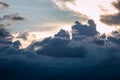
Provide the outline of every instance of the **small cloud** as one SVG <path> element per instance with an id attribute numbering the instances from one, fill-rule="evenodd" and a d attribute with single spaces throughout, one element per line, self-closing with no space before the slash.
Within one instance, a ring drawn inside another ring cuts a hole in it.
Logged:
<path id="1" fill-rule="evenodd" d="M 26 19 L 20 16 L 18 15 L 20 14 L 15 13 L 17 14 L 6 15 L 2 16 L 4 17 L 0 19 L 3 20 L 7 20 L 20 21 L 24 20 Z"/>
<path id="2" fill-rule="evenodd" d="M 29 33 L 27 32 L 20 32 L 18 36 L 16 37 L 19 38 L 20 38 L 24 40 L 27 40 L 27 38 L 29 35 Z"/>
<path id="3" fill-rule="evenodd" d="M 9 4 L 2 2 L 0 2 L 0 7 L 3 8 L 8 8 L 9 6 Z"/>
<path id="4" fill-rule="evenodd" d="M 65 38 L 66 39 L 70 39 L 70 37 L 69 32 L 62 29 L 58 32 L 58 33 L 54 35 L 54 37 Z"/>

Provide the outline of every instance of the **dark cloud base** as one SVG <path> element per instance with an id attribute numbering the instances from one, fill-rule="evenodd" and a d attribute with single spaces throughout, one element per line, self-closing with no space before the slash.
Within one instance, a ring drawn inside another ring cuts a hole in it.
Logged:
<path id="1" fill-rule="evenodd" d="M 55 34 L 53 38 L 52 37 L 46 38 L 42 41 L 33 41 L 29 47 L 25 49 L 20 49 L 21 43 L 18 41 L 12 42 L 11 39 L 7 39 L 11 36 L 10 34 L 6 29 L 0 28 L 1 37 L 0 46 L 0 80 L 90 80 L 120 80 L 120 55 L 120 51 L 119 46 L 120 48 L 119 39 L 120 32 L 113 32 L 113 36 L 107 38 L 105 34 L 101 35 L 96 31 L 96 25 L 94 21 L 92 20 L 88 20 L 88 24 L 84 25 L 78 21 L 75 22 L 75 25 L 72 26 L 72 39 L 70 39 L 70 36 L 68 32 L 69 31 L 61 30 L 56 34 Z M 20 38 L 26 39 L 27 33 L 19 33 L 21 34 Z M 84 32 L 85 29 L 87 29 L 87 32 Z"/>
<path id="2" fill-rule="evenodd" d="M 25 60 L 19 59 L 15 59 L 9 60 L 5 59 L 1 59 L 0 68 L 0 79 L 3 80 L 22 80 L 20 79 L 25 80 L 27 79 L 32 80 L 64 80 L 90 80 L 88 79 L 97 80 L 119 80 L 120 78 L 119 73 L 120 71 L 119 66 L 120 68 L 120 64 L 118 64 L 118 61 L 109 61 L 105 60 L 105 61 L 93 66 L 82 66 L 82 64 L 78 64 L 70 65 L 71 62 L 69 61 L 66 62 L 68 63 L 63 63 L 66 61 L 62 60 L 61 60 L 62 62 L 55 63 L 55 61 L 53 60 L 51 60 L 51 63 L 47 63 L 47 61 L 44 62 L 40 61 L 27 61 L 30 59 Z M 47 60 L 49 58 L 43 58 Z M 39 58 L 38 60 L 40 60 Z"/>

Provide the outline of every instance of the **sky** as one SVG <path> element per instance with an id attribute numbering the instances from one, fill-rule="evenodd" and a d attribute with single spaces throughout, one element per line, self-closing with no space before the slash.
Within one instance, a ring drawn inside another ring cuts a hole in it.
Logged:
<path id="1" fill-rule="evenodd" d="M 29 45 L 30 44 L 32 40 L 37 39 L 41 40 L 46 37 L 52 36 L 56 33 L 61 29 L 64 29 L 69 31 L 70 33 L 71 31 L 71 27 L 74 23 L 75 21 L 79 21 L 84 24 L 86 24 L 88 19 L 94 19 L 96 24 L 97 24 L 97 32 L 98 30 L 101 34 L 105 33 L 109 35 L 111 34 L 109 33 L 117 29 L 116 25 L 111 25 L 109 26 L 105 24 L 100 21 L 100 16 L 103 14 L 114 14 L 118 12 L 118 10 L 115 10 L 111 3 L 111 2 L 115 0 L 105 0 L 104 2 L 100 0 L 94 1 L 96 0 L 90 0 L 92 1 L 86 0 L 82 1 L 78 0 L 23 0 L 25 1 L 19 0 L 14 0 L 16 1 L 10 0 L 0 0 L 9 4 L 10 5 L 8 9 L 5 9 L 0 12 L 2 13 L 0 16 L 16 14 L 17 14 L 25 19 L 24 20 L 23 22 L 22 20 L 18 22 L 14 21 L 10 21 L 11 26 L 6 28 L 13 34 L 13 35 L 15 38 L 13 41 L 17 40 L 16 37 L 19 33 L 24 32 L 29 32 L 31 36 L 32 35 L 36 35 L 37 38 L 33 38 L 26 42 L 26 40 L 24 43 L 25 47 Z M 44 35 L 43 37 L 42 35 L 43 33 Z M 41 35 L 39 35 L 40 33 Z M 113 27 L 110 27 L 111 26 Z"/>
<path id="2" fill-rule="evenodd" d="M 13 36 L 17 37 L 15 36 L 17 35 L 21 32 L 30 32 L 30 35 L 36 35 L 38 38 L 40 40 L 46 37 L 52 36 L 56 33 L 61 29 L 69 30 L 70 32 L 71 28 L 71 27 L 74 23 L 74 21 L 81 21 L 83 22 L 87 20 L 84 16 L 75 14 L 68 11 L 62 10 L 58 7 L 55 4 L 53 0 L 23 0 L 25 1 L 19 0 L 2 0 L 5 2 L 9 4 L 10 4 L 9 9 L 2 10 L 1 13 L 4 13 L 1 16 L 13 14 L 17 14 L 16 13 L 25 18 L 25 20 L 24 21 L 16 22 L 18 23 L 14 22 L 10 22 L 13 24 L 9 27 L 6 28 L 13 34 Z M 26 42 L 26 40 L 23 45 L 27 45 L 24 47 L 28 46 L 31 42 L 31 41 L 35 39 L 36 38 L 31 39 L 30 37 L 30 40 Z M 17 39 L 15 37 L 15 39 L 13 41 Z M 44 36 L 41 35 L 45 34 L 44 35 Z"/>
<path id="3" fill-rule="evenodd" d="M 51 30 L 53 31 L 59 28 L 59 29 L 63 26 L 69 23 L 70 24 L 76 20 L 84 20 L 84 17 L 83 19 L 79 17 L 78 17 L 71 13 L 66 11 L 62 11 L 58 8 L 55 5 L 52 1 L 53 0 L 23 0 L 25 1 L 19 0 L 6 0 L 4 1 L 10 4 L 10 7 L 8 11 L 6 11 L 6 15 L 7 14 L 19 13 L 21 16 L 25 17 L 26 21 L 22 23 L 18 24 L 22 27 L 19 27 L 16 25 L 9 29 L 13 32 L 28 31 L 46 31 Z"/>
<path id="4" fill-rule="evenodd" d="M 23 0 L 25 1 L 19 0 L 14 0 L 16 1 L 10 0 L 5 0 L 6 3 L 7 1 L 10 5 L 9 11 L 8 9 L 6 12 L 6 14 L 11 14 L 18 13 L 22 16 L 25 17 L 26 21 L 22 23 L 18 24 L 22 27 L 19 27 L 16 25 L 9 29 L 13 32 L 28 31 L 48 31 L 48 29 L 53 32 L 55 33 L 56 32 L 61 28 L 65 28 L 66 30 L 65 26 L 67 25 L 67 27 L 69 30 L 68 25 L 70 26 L 74 23 L 73 22 L 78 20 L 79 21 L 83 22 L 87 21 L 88 18 L 90 18 L 94 19 L 99 26 L 97 26 L 97 30 L 101 32 L 102 33 L 106 33 L 111 31 L 115 29 L 113 28 L 111 28 L 106 25 L 102 24 L 99 21 L 99 16 L 104 13 L 111 13 L 113 14 L 117 12 L 110 4 L 110 3 L 115 0 L 105 0 L 104 2 L 100 0 L 94 1 L 95 0 L 90 1 L 86 0 L 86 1 L 75 0 L 71 1 L 57 0 Z M 102 7 L 108 11 L 105 12 L 101 10 Z M 92 10 L 93 12 L 94 10 L 94 16 L 93 14 Z M 62 4 L 64 5 L 61 5 Z"/>
<path id="5" fill-rule="evenodd" d="M 119 30 L 120 24 L 120 0 L 80 0 L 23 0 L 25 1 L 19 0 L 0 0 L 0 80 L 120 80 L 120 28 Z"/>

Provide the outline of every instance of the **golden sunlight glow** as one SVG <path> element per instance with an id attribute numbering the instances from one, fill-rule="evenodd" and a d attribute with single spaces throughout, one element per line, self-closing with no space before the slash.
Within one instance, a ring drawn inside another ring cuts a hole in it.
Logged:
<path id="1" fill-rule="evenodd" d="M 67 1 L 57 0 L 53 0 L 56 5 L 62 9 L 66 10 L 66 9 L 77 14 L 79 13 L 82 14 L 86 15 L 87 17 L 94 20 L 97 25 L 97 29 L 101 34 L 105 33 L 108 34 L 113 31 L 116 29 L 114 27 L 110 27 L 101 23 L 99 20 L 100 19 L 100 15 L 105 14 L 114 14 L 118 12 L 112 5 L 111 3 L 114 1 L 117 1 L 115 0 L 81 0 Z M 18 34 L 13 34 L 14 38 L 14 40 L 12 41 L 20 40 L 22 44 L 22 48 L 25 48 L 30 45 L 30 43 L 34 40 L 39 40 L 39 41 L 43 39 L 52 35 L 52 36 L 56 33 L 61 29 L 63 29 L 69 31 L 69 32 L 71 36 L 71 28 L 72 24 L 71 23 L 67 23 L 63 22 L 65 23 L 49 23 L 45 25 L 41 25 L 43 26 L 47 26 L 54 27 L 54 30 L 45 31 L 41 32 L 29 32 L 29 36 L 26 37 L 29 39 L 25 40 L 24 40 L 16 38 Z"/>
<path id="2" fill-rule="evenodd" d="M 71 26 L 73 25 L 68 24 L 64 24 L 66 25 L 61 26 L 61 29 L 63 29 L 69 32 L 71 31 Z"/>
<path id="3" fill-rule="evenodd" d="M 101 33 L 109 33 L 113 31 L 114 29 L 115 31 L 115 28 L 107 26 L 108 25 L 105 25 L 99 21 L 100 17 L 100 15 L 105 14 L 114 14 L 118 12 L 118 10 L 117 10 L 113 7 L 111 3 L 114 1 L 117 1 L 115 0 L 79 0 L 69 1 L 63 2 L 59 0 L 53 0 L 56 5 L 62 9 L 63 9 L 67 10 L 66 9 L 77 14 L 80 13 L 85 15 L 89 18 L 94 20 L 97 25 L 97 30 Z"/>
<path id="4" fill-rule="evenodd" d="M 99 20 L 101 14 L 113 14 L 118 12 L 118 11 L 114 9 L 114 7 L 110 4 L 114 1 L 116 0 L 103 0 L 105 1 L 101 0 L 76 0 L 74 4 L 70 3 L 71 2 L 66 3 L 67 7 L 71 9 L 76 12 L 78 12 L 84 14 L 93 19 L 94 19 L 97 25 L 97 30 L 101 33 L 106 33 L 107 34 L 113 31 L 114 29 L 115 31 L 115 28 L 107 26 L 107 25 L 102 24 Z M 101 10 L 103 9 L 106 11 Z"/>
<path id="5" fill-rule="evenodd" d="M 110 27 L 105 25 L 105 26 L 101 24 L 101 25 L 97 27 L 97 31 L 101 33 L 101 34 L 106 33 L 104 34 L 109 34 L 116 29 L 114 27 Z"/>
<path id="6" fill-rule="evenodd" d="M 27 36 L 27 40 L 24 40 L 16 37 L 20 34 L 18 33 L 16 33 L 12 34 L 14 38 L 13 41 L 13 42 L 17 40 L 19 40 L 21 42 L 22 48 L 26 48 L 30 45 L 32 41 L 40 41 L 47 37 L 49 37 L 53 35 L 51 32 L 46 32 L 48 31 L 41 32 L 36 31 L 32 32 L 28 32 L 29 35 Z"/>
<path id="7" fill-rule="evenodd" d="M 91 18 L 96 20 L 97 19 L 98 21 L 99 16 L 104 13 L 112 14 L 118 12 L 118 11 L 114 9 L 115 8 L 111 5 L 111 1 L 112 2 L 116 0 L 75 0 L 75 2 L 74 3 L 68 2 L 65 3 L 66 7 L 72 10 L 72 11 L 81 13 L 86 15 Z M 106 11 L 104 11 L 100 8 L 102 8 Z"/>

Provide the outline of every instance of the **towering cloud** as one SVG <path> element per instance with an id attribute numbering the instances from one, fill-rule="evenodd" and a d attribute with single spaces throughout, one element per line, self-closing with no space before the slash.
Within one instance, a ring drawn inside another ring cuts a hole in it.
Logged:
<path id="1" fill-rule="evenodd" d="M 86 36 L 84 37 L 89 36 L 94 36 L 98 34 L 98 33 L 96 29 L 96 25 L 94 21 L 92 20 L 88 20 L 88 24 L 87 25 L 83 25 L 78 21 L 76 21 L 74 26 L 72 26 L 72 39 L 75 40 L 80 40 L 81 36 Z"/>

